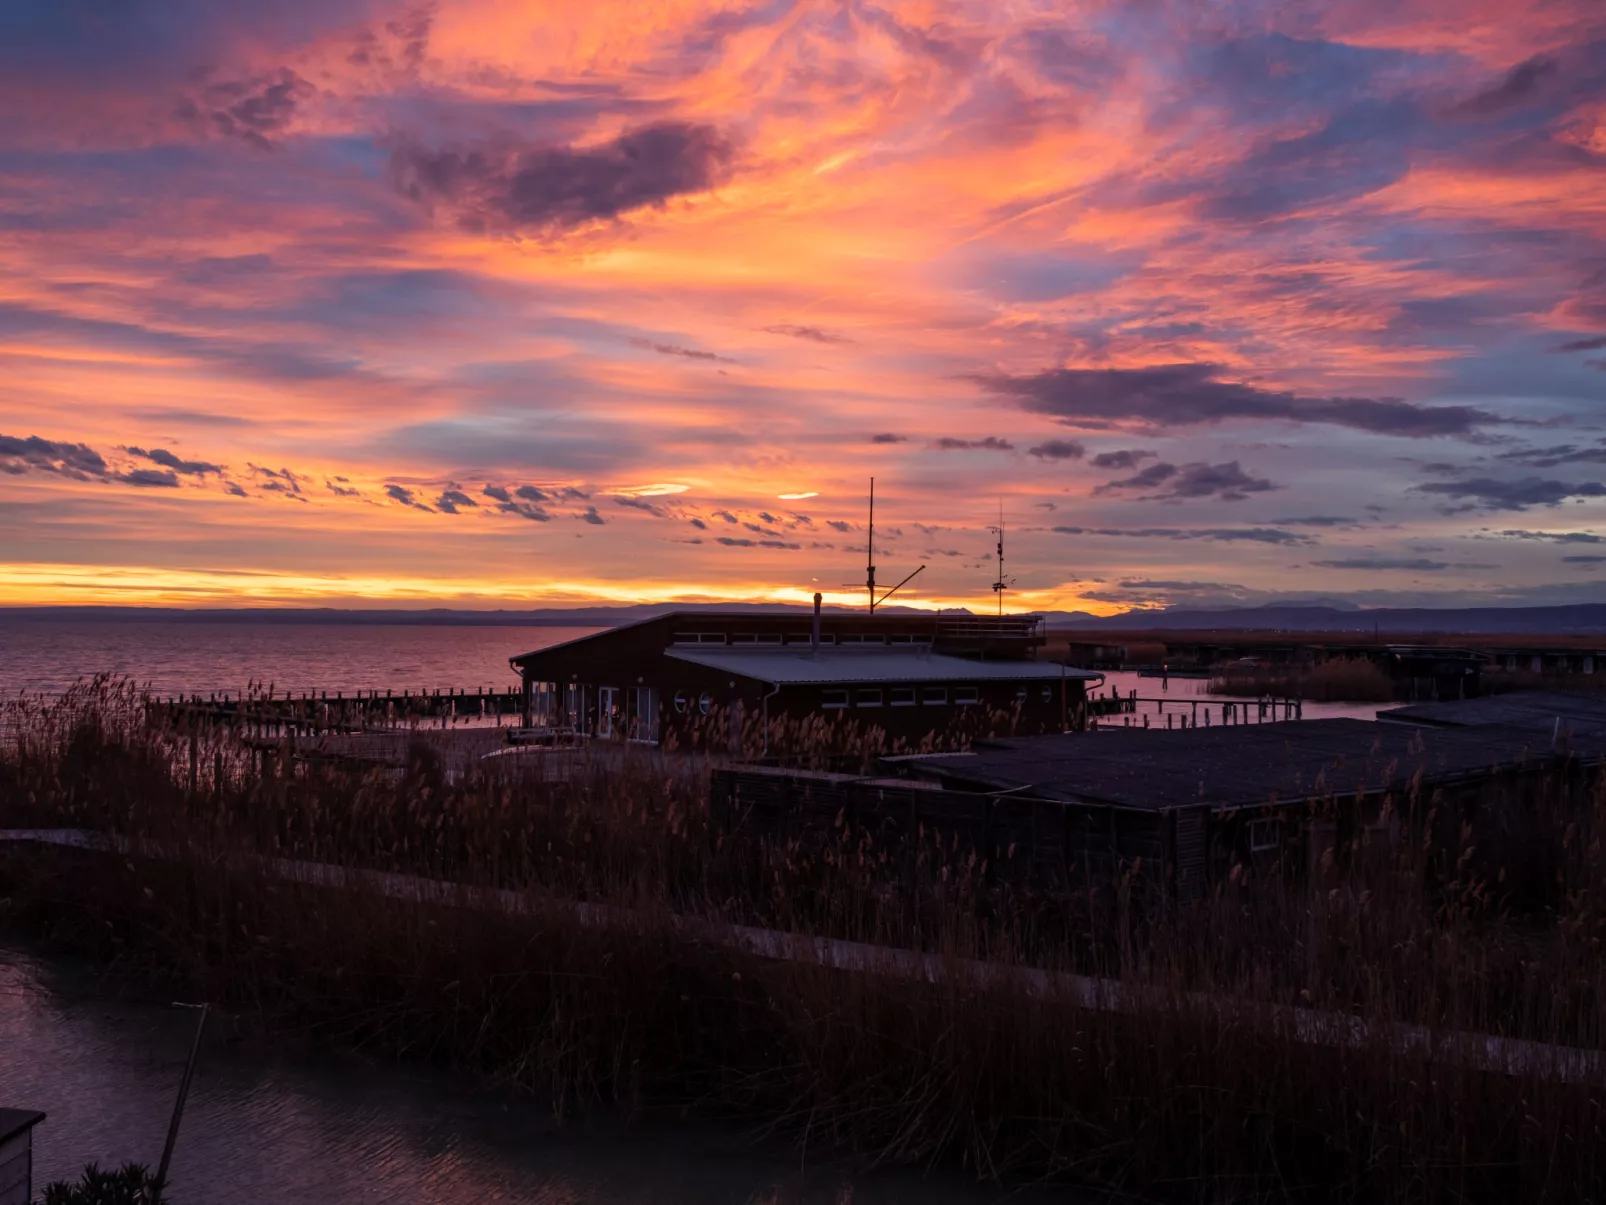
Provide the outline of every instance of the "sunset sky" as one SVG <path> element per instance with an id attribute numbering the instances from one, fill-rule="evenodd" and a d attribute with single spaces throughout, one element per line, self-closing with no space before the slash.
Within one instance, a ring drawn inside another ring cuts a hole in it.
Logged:
<path id="1" fill-rule="evenodd" d="M 1015 606 L 1089 610 L 1330 598 L 1366 604 L 1563 603 L 1606 598 L 1606 7 L 1597 0 L 1364 0 L 1360 2 L 765 2 L 464 0 L 423 6 L 363 0 L 7 0 L 0 21 L 0 603 L 552 605 L 606 600 L 862 598 L 866 482 L 876 476 L 878 577 L 888 586 L 924 562 L 913 603 L 992 607 L 992 535 L 1003 509 Z"/>

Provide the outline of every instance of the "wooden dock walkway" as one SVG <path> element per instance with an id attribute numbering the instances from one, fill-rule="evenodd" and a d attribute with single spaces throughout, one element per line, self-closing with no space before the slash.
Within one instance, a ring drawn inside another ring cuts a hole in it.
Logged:
<path id="1" fill-rule="evenodd" d="M 152 711 L 179 721 L 201 719 L 236 727 L 252 737 L 275 737 L 293 733 L 364 732 L 378 729 L 393 730 L 432 725 L 443 728 L 466 724 L 500 727 L 522 716 L 524 701 L 522 688 L 501 690 L 467 689 L 381 691 L 276 693 L 272 690 L 239 696 L 190 694 L 150 699 Z"/>

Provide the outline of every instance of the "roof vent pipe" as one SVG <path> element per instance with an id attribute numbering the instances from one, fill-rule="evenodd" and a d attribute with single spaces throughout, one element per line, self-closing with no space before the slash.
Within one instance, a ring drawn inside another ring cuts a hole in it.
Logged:
<path id="1" fill-rule="evenodd" d="M 821 639 L 821 615 L 822 595 L 819 591 L 814 596 L 814 608 L 811 633 L 811 655 L 817 657 L 819 652 Z"/>

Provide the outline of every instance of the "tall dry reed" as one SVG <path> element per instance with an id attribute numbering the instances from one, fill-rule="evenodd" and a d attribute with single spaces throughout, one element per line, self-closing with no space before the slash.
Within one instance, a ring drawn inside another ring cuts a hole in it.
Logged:
<path id="1" fill-rule="evenodd" d="M 156 717 L 132 689 L 100 681 L 58 700 L 11 703 L 0 761 L 0 827 L 81 827 L 159 842 L 162 860 L 36 849 L 0 851 L 0 914 L 267 1020 L 371 1051 L 448 1059 L 529 1086 L 559 1110 L 682 1108 L 765 1120 L 811 1143 L 843 1144 L 907 1160 L 954 1159 L 985 1175 L 1053 1176 L 1186 1200 L 1593 1200 L 1606 1181 L 1603 1085 L 1500 1075 L 1402 1049 L 1388 1037 L 1395 1023 L 1602 1050 L 1606 1045 L 1606 787 L 1575 770 L 1495 787 L 1469 810 L 1413 785 L 1307 867 L 1295 847 L 1225 867 L 1204 902 L 1183 909 L 1150 890 L 1143 868 L 1024 885 L 994 874 L 1000 852 L 960 847 L 939 831 L 908 833 L 900 844 L 842 823 L 780 839 L 727 831 L 710 806 L 707 761 L 617 750 L 570 754 L 549 773 L 454 773 L 423 743 L 400 769 L 309 762 L 243 744 L 235 732 Z M 753 958 L 688 940 L 674 917 L 753 923 L 936 953 L 950 963 L 983 956 L 1000 969 L 985 989 L 962 977 L 938 984 Z M 527 906 L 514 916 L 291 883 L 273 875 L 262 854 L 514 889 Z M 1088 1010 L 1073 999 L 1013 986 L 1014 967 L 1102 974 L 1146 995 L 1139 1016 Z M 1273 1008 L 1327 1009 L 1365 1023 L 1370 1040 L 1336 1049 L 1299 1041 Z M 567 903 L 584 898 L 629 910 L 606 929 L 583 924 Z M 1239 1012 L 1201 1005 L 1201 995 L 1244 1002 Z"/>
<path id="2" fill-rule="evenodd" d="M 1370 659 L 1363 657 L 1331 658 L 1312 664 L 1270 664 L 1217 666 L 1208 683 L 1209 692 L 1231 696 L 1288 698 L 1324 702 L 1386 702 L 1395 699 L 1394 685 L 1389 676 Z"/>

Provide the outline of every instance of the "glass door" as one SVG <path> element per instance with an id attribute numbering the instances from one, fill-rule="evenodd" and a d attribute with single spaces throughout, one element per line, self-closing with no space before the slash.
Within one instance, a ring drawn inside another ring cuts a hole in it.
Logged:
<path id="1" fill-rule="evenodd" d="M 614 687 L 598 687 L 598 702 L 597 733 L 600 737 L 607 738 L 614 736 L 619 704 L 619 689 Z"/>

